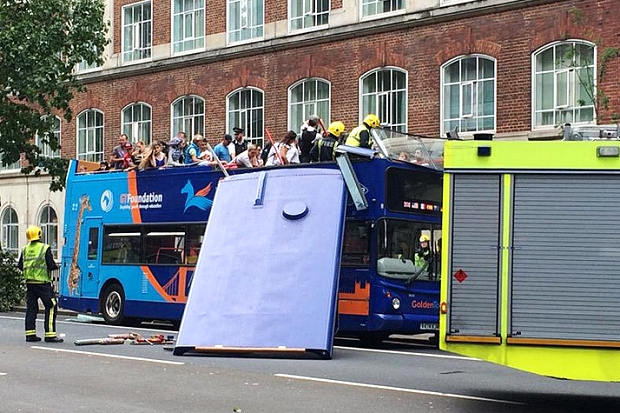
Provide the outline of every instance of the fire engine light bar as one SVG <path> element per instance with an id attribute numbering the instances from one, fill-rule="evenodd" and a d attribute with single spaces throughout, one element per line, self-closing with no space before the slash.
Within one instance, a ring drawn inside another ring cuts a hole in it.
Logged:
<path id="1" fill-rule="evenodd" d="M 620 147 L 616 146 L 600 146 L 598 147 L 597 148 L 597 157 L 618 157 L 620 154 Z"/>

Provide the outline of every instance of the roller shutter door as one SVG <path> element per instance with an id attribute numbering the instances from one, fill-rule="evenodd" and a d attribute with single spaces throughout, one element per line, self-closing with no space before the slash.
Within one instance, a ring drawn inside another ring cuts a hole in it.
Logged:
<path id="1" fill-rule="evenodd" d="M 513 260 L 511 270 L 512 301 L 510 319 L 512 337 L 561 339 L 620 340 L 620 177 L 609 175 L 591 175 L 559 174 L 555 175 L 516 175 L 514 181 Z"/>
<path id="2" fill-rule="evenodd" d="M 500 218 L 500 175 L 454 174 L 453 180 L 450 254 L 450 317 L 448 334 L 461 335 L 495 336 L 497 332 L 498 306 L 498 279 L 499 257 L 498 253 Z"/>

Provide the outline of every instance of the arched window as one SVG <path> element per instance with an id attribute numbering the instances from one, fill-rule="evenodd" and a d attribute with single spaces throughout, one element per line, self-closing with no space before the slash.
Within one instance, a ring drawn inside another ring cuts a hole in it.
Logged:
<path id="1" fill-rule="evenodd" d="M 58 221 L 56 212 L 50 205 L 46 205 L 41 211 L 38 222 L 42 232 L 43 241 L 50 246 L 53 256 L 57 258 L 58 256 Z"/>
<path id="2" fill-rule="evenodd" d="M 19 242 L 18 244 L 19 232 L 18 219 L 15 210 L 11 207 L 6 207 L 2 213 L 2 247 L 4 250 L 13 252 L 18 254 L 19 250 Z"/>
<path id="3" fill-rule="evenodd" d="M 172 127 L 171 136 L 175 136 L 179 132 L 184 131 L 189 139 L 195 134 L 199 134 L 204 135 L 205 109 L 205 100 L 197 96 L 186 96 L 178 99 L 172 103 Z"/>
<path id="4" fill-rule="evenodd" d="M 596 62 L 595 46 L 590 43 L 579 41 L 569 41 L 549 45 L 533 54 L 533 127 L 552 127 L 566 123 L 583 123 L 592 122 L 596 117 L 594 101 L 596 94 L 595 66 Z"/>
<path id="5" fill-rule="evenodd" d="M 130 105 L 123 109 L 122 114 L 122 132 L 128 136 L 130 142 L 134 143 L 140 140 L 144 141 L 148 146 L 151 142 L 152 128 L 151 107 L 144 103 L 136 103 Z"/>
<path id="6" fill-rule="evenodd" d="M 367 114 L 372 113 L 376 114 L 382 123 L 386 123 L 392 128 L 403 132 L 407 132 L 407 79 L 406 72 L 401 69 L 393 68 L 386 68 L 372 71 L 365 75 L 361 79 L 361 104 L 360 119 L 363 119 Z"/>
<path id="7" fill-rule="evenodd" d="M 41 156 L 53 158 L 60 158 L 60 149 L 52 150 L 48 143 L 43 142 L 44 137 L 40 137 L 37 133 L 36 138 L 37 145 L 41 150 Z M 51 133 L 53 134 L 57 141 L 60 146 L 61 144 L 61 122 L 60 117 L 54 116 L 52 117 L 53 127 Z"/>
<path id="8" fill-rule="evenodd" d="M 104 125 L 104 117 L 101 111 L 94 109 L 82 111 L 77 117 L 77 156 L 78 160 L 82 160 L 94 162 L 100 162 L 104 160 L 103 147 Z"/>
<path id="9" fill-rule="evenodd" d="M 484 56 L 471 55 L 457 58 L 443 66 L 441 75 L 442 87 L 442 134 L 455 129 L 459 132 L 494 132 L 496 128 L 496 67 L 495 60 Z"/>
<path id="10" fill-rule="evenodd" d="M 326 80 L 310 78 L 312 79 L 305 79 L 291 86 L 289 90 L 289 129 L 295 131 L 299 131 L 303 122 L 308 119 L 310 115 L 318 115 L 327 127 L 330 121 L 330 85 Z"/>
<path id="11" fill-rule="evenodd" d="M 228 122 L 228 131 L 235 127 L 239 127 L 245 129 L 245 137 L 252 142 L 262 147 L 264 134 L 264 99 L 263 91 L 251 88 L 245 88 L 236 91 L 229 95 L 227 100 L 228 106 L 227 114 Z M 274 136 L 273 140 L 279 139 Z"/>

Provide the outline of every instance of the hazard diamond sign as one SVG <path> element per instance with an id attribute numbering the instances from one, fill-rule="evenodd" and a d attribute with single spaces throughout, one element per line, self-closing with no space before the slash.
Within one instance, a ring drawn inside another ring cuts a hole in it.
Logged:
<path id="1" fill-rule="evenodd" d="M 461 283 L 469 276 L 461 269 L 460 269 L 453 274 L 454 278 L 460 283 Z"/>

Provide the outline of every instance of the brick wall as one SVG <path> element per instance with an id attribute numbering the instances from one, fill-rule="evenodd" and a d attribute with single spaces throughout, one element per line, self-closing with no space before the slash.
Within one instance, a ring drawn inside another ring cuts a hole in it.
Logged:
<path id="1" fill-rule="evenodd" d="M 392 66 L 406 69 L 408 73 L 408 131 L 436 136 L 440 129 L 440 66 L 453 58 L 467 54 L 483 54 L 497 59 L 497 133 L 528 132 L 531 128 L 531 54 L 539 48 L 552 42 L 568 39 L 582 39 L 597 43 L 600 50 L 620 43 L 616 26 L 612 24 L 616 1 L 581 0 L 550 3 L 509 11 L 502 11 L 445 21 L 430 25 L 413 26 L 406 29 L 278 52 L 273 51 L 254 56 L 233 58 L 208 64 L 198 64 L 162 72 L 132 76 L 107 82 L 88 84 L 89 91 L 76 96 L 72 106 L 76 115 L 83 109 L 98 108 L 105 112 L 105 152 L 109 153 L 120 130 L 120 110 L 131 102 L 144 101 L 153 107 L 153 139 L 168 139 L 170 135 L 170 104 L 179 97 L 188 94 L 199 95 L 206 100 L 206 135 L 215 143 L 225 130 L 226 96 L 237 88 L 251 86 L 265 91 L 265 127 L 279 137 L 287 128 L 287 92 L 290 85 L 306 77 L 321 77 L 331 82 L 331 120 L 342 120 L 349 130 L 358 123 L 359 77 L 368 71 L 379 67 Z M 620 86 L 615 80 L 620 70 L 620 58 L 609 63 L 608 72 L 601 85 L 611 100 L 611 104 L 620 111 Z M 209 0 L 207 4 L 207 33 L 225 30 L 225 2 Z M 170 39 L 170 24 L 169 9 L 158 6 L 155 11 L 155 43 L 168 43 Z M 75 122 L 63 126 L 63 149 L 70 156 L 75 156 L 75 147 L 66 138 L 75 136 Z M 286 19 L 286 5 L 280 7 L 267 7 L 266 22 Z M 121 6 L 129 1 L 115 2 L 115 15 L 119 15 Z M 576 23 L 572 7 L 579 7 L 580 21 Z M 118 52 L 119 29 L 115 28 L 115 51 Z M 267 0 L 267 6 L 276 0 Z"/>

